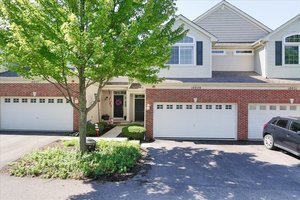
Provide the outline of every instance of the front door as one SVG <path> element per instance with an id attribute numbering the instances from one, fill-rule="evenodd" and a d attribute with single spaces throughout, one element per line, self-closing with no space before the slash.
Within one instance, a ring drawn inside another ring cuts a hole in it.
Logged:
<path id="1" fill-rule="evenodd" d="M 135 121 L 144 121 L 144 99 L 135 99 Z"/>
<path id="2" fill-rule="evenodd" d="M 123 118 L 123 112 L 124 96 L 122 95 L 114 95 L 114 118 Z"/>

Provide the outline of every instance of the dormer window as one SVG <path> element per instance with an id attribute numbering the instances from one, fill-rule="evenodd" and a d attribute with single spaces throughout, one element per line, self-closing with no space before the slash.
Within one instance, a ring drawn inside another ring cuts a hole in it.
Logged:
<path id="1" fill-rule="evenodd" d="M 292 35 L 285 37 L 284 42 L 284 63 L 287 65 L 298 65 L 300 64 L 299 59 L 300 61 L 300 55 L 299 51 L 300 47 L 300 34 L 295 34 L 297 35 Z"/>
<path id="2" fill-rule="evenodd" d="M 184 38 L 173 46 L 171 52 L 171 57 L 168 63 L 166 64 L 177 65 L 194 65 L 195 63 L 195 42 L 193 38 L 188 36 L 185 36 Z"/>

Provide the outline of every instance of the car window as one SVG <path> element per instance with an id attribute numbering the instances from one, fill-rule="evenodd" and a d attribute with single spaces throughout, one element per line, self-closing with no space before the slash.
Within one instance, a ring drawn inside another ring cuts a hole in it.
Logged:
<path id="1" fill-rule="evenodd" d="M 283 128 L 286 128 L 288 123 L 288 120 L 278 120 L 277 124 L 276 125 Z"/>
<path id="2" fill-rule="evenodd" d="M 271 124 L 275 125 L 277 121 L 277 119 L 276 119 L 272 121 Z"/>
<path id="3" fill-rule="evenodd" d="M 292 122 L 291 127 L 290 125 L 290 130 L 295 131 L 293 132 L 297 132 L 300 131 L 300 123 L 296 122 Z"/>

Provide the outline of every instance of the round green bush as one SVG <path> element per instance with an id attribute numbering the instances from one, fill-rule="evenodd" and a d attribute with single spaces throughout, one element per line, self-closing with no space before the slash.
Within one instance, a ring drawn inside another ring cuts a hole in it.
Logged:
<path id="1" fill-rule="evenodd" d="M 92 122 L 87 122 L 86 131 L 87 136 L 91 137 L 95 137 L 96 135 L 96 133 L 95 124 L 91 123 Z M 99 123 L 98 126 L 99 130 L 99 134 L 101 134 L 103 131 L 105 127 L 105 124 L 103 123 Z"/>
<path id="2" fill-rule="evenodd" d="M 133 126 L 129 125 L 131 126 L 127 126 L 122 129 L 122 134 L 126 137 L 130 139 L 139 140 L 143 140 L 144 138 L 145 132 L 146 134 L 146 129 L 144 127 L 138 126 Z"/>

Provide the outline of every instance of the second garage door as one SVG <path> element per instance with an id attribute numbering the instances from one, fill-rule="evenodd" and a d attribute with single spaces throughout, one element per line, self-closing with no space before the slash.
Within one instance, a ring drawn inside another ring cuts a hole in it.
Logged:
<path id="1" fill-rule="evenodd" d="M 231 104 L 197 103 L 154 103 L 154 114 L 153 129 L 154 137 L 177 138 L 222 139 L 236 139 L 237 133 L 237 109 L 235 104 Z"/>
<path id="2" fill-rule="evenodd" d="M 7 130 L 27 130 L 50 131 L 73 131 L 73 109 L 71 105 L 63 98 L 47 98 L 25 97 L 6 97 L 4 98 L 0 98 L 1 102 L 0 107 L 0 129 Z"/>
<path id="3" fill-rule="evenodd" d="M 249 109 L 248 114 L 248 138 L 254 140 L 260 140 L 262 139 L 263 129 L 264 124 L 268 122 L 272 117 L 281 116 L 300 116 L 300 105 L 294 105 L 288 104 L 290 105 L 282 104 L 249 104 L 248 109 Z"/>

